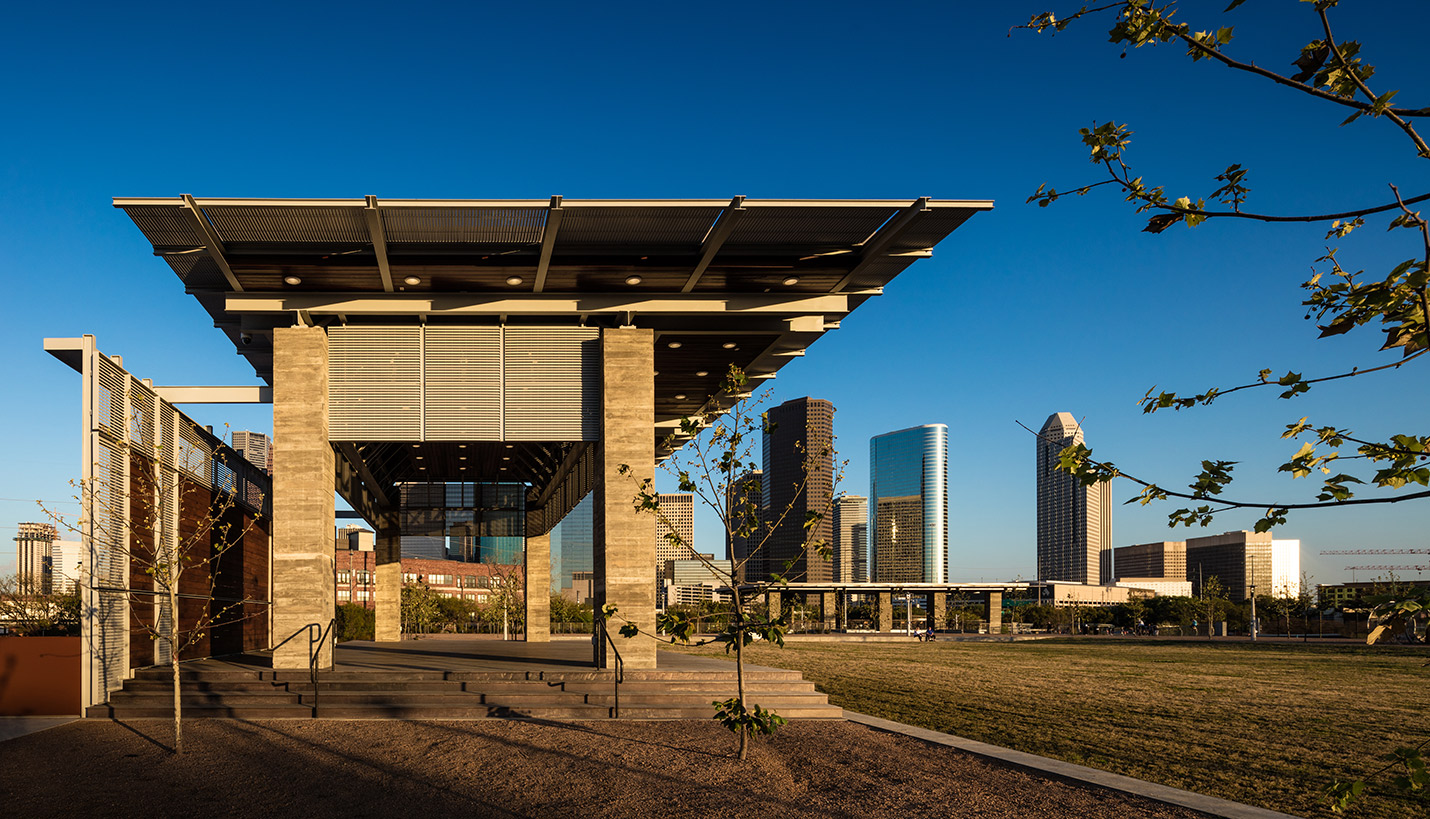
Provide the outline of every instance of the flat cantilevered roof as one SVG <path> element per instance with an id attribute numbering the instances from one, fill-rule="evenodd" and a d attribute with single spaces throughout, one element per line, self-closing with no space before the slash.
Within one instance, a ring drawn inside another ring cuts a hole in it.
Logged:
<path id="1" fill-rule="evenodd" d="M 569 325 L 650 327 L 657 332 L 657 421 L 692 414 L 711 395 L 729 363 L 739 364 L 755 378 L 767 378 L 919 258 L 929 257 L 936 245 L 976 212 L 993 207 L 987 200 L 754 200 L 739 196 L 727 200 L 546 200 L 212 199 L 184 196 L 165 198 L 115 198 L 114 205 L 126 212 L 262 379 L 272 381 L 271 329 L 298 321 L 316 323 Z M 679 365 L 663 360 L 680 348 Z"/>

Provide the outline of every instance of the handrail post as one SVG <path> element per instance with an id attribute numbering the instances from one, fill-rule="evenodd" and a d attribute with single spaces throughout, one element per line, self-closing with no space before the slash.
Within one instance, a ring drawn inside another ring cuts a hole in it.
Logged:
<path id="1" fill-rule="evenodd" d="M 607 627 L 605 615 L 599 612 L 593 620 L 593 640 L 596 650 L 598 667 L 599 665 L 599 652 L 602 641 L 608 643 L 615 658 L 615 666 L 613 680 L 614 703 L 613 718 L 620 719 L 619 687 L 623 679 L 623 660 Z"/>

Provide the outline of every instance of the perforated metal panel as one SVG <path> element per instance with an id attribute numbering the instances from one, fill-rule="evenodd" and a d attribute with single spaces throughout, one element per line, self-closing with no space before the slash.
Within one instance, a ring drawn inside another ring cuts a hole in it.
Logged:
<path id="1" fill-rule="evenodd" d="M 502 330 L 496 327 L 426 327 L 424 333 L 425 439 L 434 441 L 453 440 L 502 440 Z"/>
<path id="2" fill-rule="evenodd" d="M 417 441 L 422 439 L 422 327 L 331 327 L 328 332 L 330 364 L 329 396 L 330 414 L 330 439 L 335 440 Z"/>
<path id="3" fill-rule="evenodd" d="M 598 330 L 583 328 L 507 328 L 505 332 L 505 441 L 594 441 L 599 439 L 601 374 L 601 356 Z"/>
<path id="4" fill-rule="evenodd" d="M 410 327 L 351 326 L 330 328 L 330 439 L 337 441 L 594 441 L 599 439 L 600 365 L 599 330 L 586 328 Z"/>

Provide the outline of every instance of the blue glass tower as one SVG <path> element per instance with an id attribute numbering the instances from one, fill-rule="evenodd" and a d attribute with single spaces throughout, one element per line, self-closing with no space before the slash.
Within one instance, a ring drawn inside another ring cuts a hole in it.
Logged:
<path id="1" fill-rule="evenodd" d="M 872 438 L 870 444 L 870 490 L 868 505 L 869 579 L 876 582 L 908 582 L 947 583 L 947 447 L 948 427 L 943 424 L 931 424 L 888 433 Z"/>

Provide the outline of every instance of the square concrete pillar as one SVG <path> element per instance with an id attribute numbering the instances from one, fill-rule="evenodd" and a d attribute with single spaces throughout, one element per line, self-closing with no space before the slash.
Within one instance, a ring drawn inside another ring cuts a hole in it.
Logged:
<path id="1" fill-rule="evenodd" d="M 593 528 L 594 603 L 597 609 L 609 603 L 618 607 L 618 615 L 610 629 L 626 668 L 654 668 L 656 664 L 656 643 L 649 635 L 628 639 L 616 635 L 623 618 L 651 634 L 655 631 L 656 547 L 656 517 L 637 511 L 633 502 L 643 480 L 654 478 L 654 335 L 650 329 L 621 328 L 602 330 L 602 397 L 601 440 L 597 446 L 597 478 L 594 493 Z M 598 664 L 604 668 L 612 667 L 615 659 L 607 656 L 608 646 L 603 642 L 598 649 Z M 632 474 L 621 475 L 621 465 L 628 465 Z"/>
<path id="2" fill-rule="evenodd" d="M 550 534 L 525 538 L 525 560 L 524 571 L 525 593 L 525 642 L 550 642 L 550 600 L 551 596 L 550 569 Z"/>
<path id="3" fill-rule="evenodd" d="M 375 641 L 396 642 L 401 640 L 401 602 L 402 572 L 400 560 L 400 528 L 394 523 L 390 525 L 380 525 L 375 538 L 375 582 L 374 593 L 375 619 Z"/>
<path id="4" fill-rule="evenodd" d="M 986 596 L 984 618 L 988 624 L 988 631 L 989 635 L 1001 633 L 1002 617 L 1002 592 L 989 591 Z"/>
<path id="5" fill-rule="evenodd" d="M 780 588 L 769 588 L 766 593 L 767 617 L 771 620 L 777 619 L 783 614 L 784 608 L 784 597 Z"/>
<path id="6" fill-rule="evenodd" d="M 945 628 L 947 617 L 947 594 L 943 591 L 934 591 L 929 594 L 928 610 L 930 614 L 932 626 L 935 630 Z"/>
<path id="7" fill-rule="evenodd" d="M 893 612 L 892 593 L 888 591 L 877 592 L 877 631 L 881 633 L 889 633 L 893 631 Z"/>
<path id="8" fill-rule="evenodd" d="M 819 595 L 820 600 L 823 629 L 827 632 L 833 631 L 837 629 L 837 611 L 836 596 L 834 592 L 826 592 Z"/>
<path id="9" fill-rule="evenodd" d="M 274 669 L 308 669 L 312 644 L 307 630 L 311 624 L 325 631 L 335 615 L 335 551 L 334 524 L 335 454 L 329 439 L 328 368 L 328 340 L 324 328 L 299 326 L 273 330 L 273 425 L 275 442 L 272 497 L 273 531 L 272 590 L 273 635 L 278 645 L 273 654 Z M 318 667 L 331 667 L 331 639 L 318 646 Z"/>

